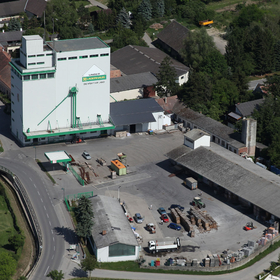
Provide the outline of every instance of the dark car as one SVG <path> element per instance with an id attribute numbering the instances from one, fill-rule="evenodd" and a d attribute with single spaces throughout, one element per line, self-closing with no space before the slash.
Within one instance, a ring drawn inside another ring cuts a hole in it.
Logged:
<path id="1" fill-rule="evenodd" d="M 170 207 L 170 209 L 174 208 L 178 208 L 180 211 L 184 211 L 184 207 L 178 204 L 172 204 Z"/>
<path id="2" fill-rule="evenodd" d="M 181 231 L 181 226 L 180 226 L 175 223 L 170 223 L 168 226 L 169 228 L 174 229 L 179 231 L 180 229 Z"/>
<path id="3" fill-rule="evenodd" d="M 159 206 L 158 211 L 160 215 L 165 214 L 167 214 L 166 210 L 162 207 L 160 207 Z"/>

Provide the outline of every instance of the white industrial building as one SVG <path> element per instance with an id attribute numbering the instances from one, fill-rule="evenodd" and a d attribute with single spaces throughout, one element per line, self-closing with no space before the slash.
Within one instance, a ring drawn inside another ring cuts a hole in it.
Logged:
<path id="1" fill-rule="evenodd" d="M 139 257 L 139 251 L 140 247 L 136 239 L 136 236 L 133 232 L 130 224 L 120 204 L 116 198 L 115 198 L 100 195 L 89 198 L 92 204 L 94 215 L 94 225 L 92 229 L 92 235 L 93 243 L 91 243 L 96 257 L 99 262 L 113 262 L 133 260 L 137 260 Z"/>
<path id="2" fill-rule="evenodd" d="M 115 128 L 110 119 L 110 47 L 97 37 L 54 41 L 44 43 L 42 38 L 38 35 L 22 36 L 22 45 L 20 49 L 20 58 L 11 60 L 11 100 L 12 118 L 11 125 L 12 133 L 22 145 L 37 143 L 47 143 L 70 140 L 75 137 L 86 138 L 98 136 L 103 132 Z"/>

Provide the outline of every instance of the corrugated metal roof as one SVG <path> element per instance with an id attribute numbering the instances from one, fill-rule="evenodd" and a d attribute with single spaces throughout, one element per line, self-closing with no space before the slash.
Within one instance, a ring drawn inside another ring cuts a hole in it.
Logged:
<path id="1" fill-rule="evenodd" d="M 193 129 L 191 130 L 186 133 L 185 132 L 185 136 L 189 139 L 194 141 L 199 139 L 200 138 L 205 135 L 209 136 L 210 135 L 206 133 L 202 130 L 198 129 Z"/>
<path id="2" fill-rule="evenodd" d="M 11 31 L 7 32 L 3 32 L 5 33 L 1 32 L 0 35 L 0 43 L 5 45 L 9 42 L 12 42 L 21 41 L 23 32 L 21 31 Z"/>
<path id="3" fill-rule="evenodd" d="M 239 115 L 233 112 L 231 112 L 227 115 L 237 120 L 241 119 L 242 117 Z"/>
<path id="4" fill-rule="evenodd" d="M 28 0 L 19 0 L 17 1 L 5 1 L 4 3 L 0 3 L 0 17 L 5 17 L 10 16 L 17 15 L 22 12 L 24 12 L 24 7 L 27 1 Z"/>
<path id="5" fill-rule="evenodd" d="M 110 93 L 120 92 L 122 91 L 140 88 L 142 88 L 146 86 L 150 86 L 154 84 L 158 81 L 156 77 L 150 72 L 146 72 L 144 73 L 134 74 L 110 79 Z"/>
<path id="6" fill-rule="evenodd" d="M 131 227 L 127 218 L 117 199 L 105 196 L 100 195 L 90 198 L 92 204 L 94 215 L 94 225 L 92 231 L 92 235 L 97 248 L 101 248 L 109 246 L 115 244 L 120 243 L 129 245 L 138 246 L 136 239 L 132 231 Z M 106 235 L 102 235 L 102 231 L 106 231 Z"/>
<path id="7" fill-rule="evenodd" d="M 194 150 L 191 149 L 183 145 L 167 153 L 167 157 L 171 158 L 186 167 L 203 176 L 213 182 L 219 185 L 270 213 L 280 218 L 280 206 L 279 202 L 280 198 L 280 177 L 269 171 L 268 171 L 229 151 L 212 142 L 210 147 L 200 147 Z"/>
<path id="8" fill-rule="evenodd" d="M 163 112 L 162 107 L 152 98 L 146 98 L 148 99 L 131 100 L 118 102 L 110 103 L 110 114 L 113 121 L 116 126 L 127 125 L 142 123 L 147 123 L 156 121 L 152 113 L 159 112 Z"/>
<path id="9" fill-rule="evenodd" d="M 258 110 L 260 106 L 264 101 L 263 97 L 262 99 L 259 99 L 242 103 L 239 103 L 235 105 L 236 107 L 242 115 L 242 117 L 244 117 L 251 116 L 255 108 L 256 109 Z"/>
<path id="10" fill-rule="evenodd" d="M 111 64 L 118 68 L 124 73 L 128 75 L 146 72 L 152 72 L 155 76 L 159 72 L 159 68 L 160 64 L 167 55 L 167 54 L 156 48 L 152 48 L 137 46 L 129 45 L 125 47 L 116 51 L 111 54 Z M 181 76 L 189 71 L 189 68 L 183 64 L 171 58 L 171 64 L 175 69 L 177 76 Z"/>

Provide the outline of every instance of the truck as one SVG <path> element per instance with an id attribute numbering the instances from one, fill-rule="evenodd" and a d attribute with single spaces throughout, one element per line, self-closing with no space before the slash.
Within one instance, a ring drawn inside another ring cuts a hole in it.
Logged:
<path id="1" fill-rule="evenodd" d="M 164 241 L 165 242 L 159 242 L 152 240 L 148 241 L 148 244 L 149 252 L 154 254 L 157 252 L 173 252 L 181 247 L 180 239 L 178 236 L 175 241 L 168 242 Z"/>
<path id="2" fill-rule="evenodd" d="M 184 183 L 188 188 L 192 190 L 197 189 L 197 180 L 193 179 L 195 178 L 189 177 L 185 179 Z"/>

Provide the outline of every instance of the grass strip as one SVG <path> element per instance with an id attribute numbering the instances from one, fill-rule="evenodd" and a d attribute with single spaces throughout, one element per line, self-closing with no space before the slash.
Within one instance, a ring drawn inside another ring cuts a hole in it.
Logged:
<path id="1" fill-rule="evenodd" d="M 40 167 L 46 174 L 52 182 L 54 184 L 56 184 L 56 182 L 53 177 L 49 174 L 43 165 L 40 161 L 41 160 L 37 159 L 36 160 L 37 163 Z"/>

